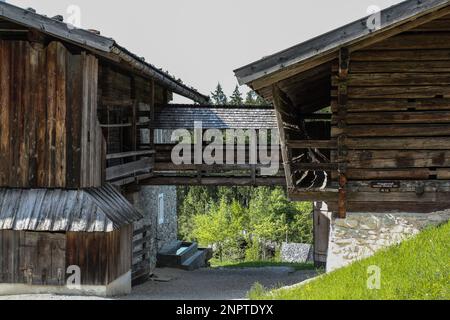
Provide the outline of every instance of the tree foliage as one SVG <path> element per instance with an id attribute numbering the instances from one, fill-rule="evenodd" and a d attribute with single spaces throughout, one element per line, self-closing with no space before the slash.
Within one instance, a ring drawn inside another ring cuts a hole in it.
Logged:
<path id="1" fill-rule="evenodd" d="M 243 104 L 244 102 L 244 98 L 243 100 L 242 94 L 239 89 L 239 87 L 237 84 L 231 96 L 230 97 L 230 104 L 232 105 L 236 105 L 238 106 Z"/>
<path id="2" fill-rule="evenodd" d="M 217 187 L 198 187 L 190 189 L 181 205 L 179 214 L 180 236 L 184 239 L 198 241 L 201 245 L 213 247 L 219 258 L 225 258 L 235 260 L 250 260 L 263 259 L 265 255 L 264 246 L 268 244 L 275 244 L 279 247 L 285 241 L 291 242 L 312 243 L 312 203 L 296 203 L 288 201 L 283 188 L 271 188 L 267 187 L 251 188 L 237 187 L 233 188 Z"/>
<path id="3" fill-rule="evenodd" d="M 288 201 L 285 192 L 282 188 L 276 188 L 262 187 L 258 188 L 244 187 L 178 187 L 179 238 L 189 241 L 198 241 L 201 245 L 213 247 L 220 258 L 257 260 L 264 257 L 265 246 L 270 243 L 280 245 L 283 241 L 306 243 L 312 243 L 313 238 L 312 233 L 312 203 L 296 203 Z M 219 82 L 212 96 L 212 102 L 217 105 L 224 105 L 228 103 L 235 105 L 266 105 L 269 104 L 254 91 L 249 91 L 244 99 L 237 85 L 229 100 Z"/>
<path id="4" fill-rule="evenodd" d="M 217 105 L 225 105 L 228 103 L 228 99 L 225 93 L 224 92 L 222 87 L 220 83 L 218 83 L 214 92 L 211 93 L 211 97 L 214 104 Z"/>

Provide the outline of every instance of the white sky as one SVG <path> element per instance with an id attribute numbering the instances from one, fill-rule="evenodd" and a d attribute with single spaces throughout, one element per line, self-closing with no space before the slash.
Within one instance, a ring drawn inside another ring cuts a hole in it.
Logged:
<path id="1" fill-rule="evenodd" d="M 168 71 L 205 94 L 210 94 L 217 82 L 221 82 L 229 96 L 237 83 L 233 70 L 266 56 L 365 16 L 368 7 L 374 5 L 384 8 L 400 2 L 400 0 L 166 0 L 131 0 L 123 1 L 89 0 L 6 0 L 8 2 L 24 8 L 33 7 L 39 13 L 51 16 L 58 14 L 67 17 L 67 9 L 71 4 L 81 7 L 81 27 L 100 30 L 104 36 L 112 37 L 120 44 L 155 65 Z M 247 88 L 242 87 L 241 91 L 245 92 Z M 179 103 L 184 100 L 176 99 Z"/>

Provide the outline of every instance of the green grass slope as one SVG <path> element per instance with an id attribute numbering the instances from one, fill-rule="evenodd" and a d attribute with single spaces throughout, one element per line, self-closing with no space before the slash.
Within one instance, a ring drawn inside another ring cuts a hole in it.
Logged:
<path id="1" fill-rule="evenodd" d="M 349 266 L 323 276 L 304 285 L 293 288 L 275 290 L 271 292 L 267 291 L 259 285 L 255 285 L 248 295 L 250 299 L 259 300 L 389 300 L 427 300 L 431 299 L 450 300 L 450 223 L 439 227 L 427 229 L 414 238 L 398 245 L 379 252 L 367 259 L 356 262 Z M 369 266 L 376 266 L 380 268 L 380 288 L 372 290 L 368 288 L 368 280 L 373 273 L 369 273 Z"/>

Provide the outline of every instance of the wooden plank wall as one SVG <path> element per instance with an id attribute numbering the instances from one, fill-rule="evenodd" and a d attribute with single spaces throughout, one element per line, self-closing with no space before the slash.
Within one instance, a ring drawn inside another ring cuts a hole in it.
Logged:
<path id="1" fill-rule="evenodd" d="M 97 60 L 92 56 L 71 54 L 60 42 L 52 42 L 46 47 L 41 44 L 24 41 L 12 41 L 0 40 L 0 83 L 1 87 L 0 104 L 0 186 L 5 187 L 36 188 L 75 188 L 101 185 L 102 149 L 101 132 L 96 119 L 96 98 Z"/>
<path id="2" fill-rule="evenodd" d="M 66 242 L 65 235 L 58 233 L 28 232 L 20 231 L 0 230 L 0 283 L 23 283 L 37 285 L 65 285 L 65 264 Z"/>
<path id="3" fill-rule="evenodd" d="M 383 41 L 361 51 L 357 51 L 350 54 L 349 74 L 347 79 L 348 93 L 347 109 L 345 113 L 338 113 L 337 88 L 339 82 L 337 61 L 333 67 L 332 116 L 332 137 L 344 136 L 343 144 L 348 150 L 346 157 L 348 168 L 346 175 L 349 181 L 391 180 L 412 181 L 423 181 L 425 186 L 429 186 L 433 181 L 450 180 L 450 40 L 450 17 L 431 22 L 418 28 Z M 441 207 L 450 207 L 450 194 L 442 188 L 435 188 L 432 195 L 414 192 L 398 195 L 403 192 L 398 186 L 389 191 L 399 194 L 383 194 L 380 189 L 370 188 L 365 194 L 355 192 L 349 199 L 349 207 L 367 208 L 369 204 L 379 203 L 387 201 L 400 202 L 410 207 L 416 202 L 430 209 Z M 342 119 L 346 124 L 345 128 L 337 125 Z M 333 152 L 332 162 L 337 161 L 337 153 Z M 337 181 L 337 173 L 332 178 Z"/>
<path id="4" fill-rule="evenodd" d="M 106 158 L 105 150 L 106 142 L 103 135 L 97 113 L 98 93 L 98 59 L 91 55 L 87 55 L 82 53 L 82 74 L 83 80 L 81 120 L 81 162 L 80 173 L 81 187 L 100 187 L 104 179 L 103 164 Z"/>
<path id="5" fill-rule="evenodd" d="M 108 233 L 89 233 L 67 232 L 67 248 L 66 265 L 78 265 L 81 269 L 81 279 L 82 285 L 106 285 L 112 282 L 122 275 L 131 270 L 132 244 L 132 226 L 126 226 L 121 229 Z"/>
<path id="6" fill-rule="evenodd" d="M 106 164 L 108 168 L 120 167 L 133 173 L 134 166 L 143 166 L 138 162 L 142 157 L 149 158 L 149 154 L 140 155 L 135 152 L 154 150 L 153 140 L 148 137 L 154 137 L 152 122 L 154 117 L 154 109 L 156 104 L 167 104 L 172 95 L 166 89 L 152 80 L 127 72 L 109 64 L 99 63 L 99 89 L 98 93 L 99 109 L 99 117 L 107 144 L 107 154 L 124 155 L 113 159 L 108 159 Z M 146 164 L 145 169 L 151 168 L 155 158 L 151 157 L 151 165 Z M 135 154 L 127 156 L 130 152 Z M 107 178 L 111 178 L 110 173 Z"/>

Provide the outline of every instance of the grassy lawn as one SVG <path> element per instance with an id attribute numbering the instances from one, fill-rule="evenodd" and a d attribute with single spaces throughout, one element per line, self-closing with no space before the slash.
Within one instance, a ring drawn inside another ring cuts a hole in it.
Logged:
<path id="1" fill-rule="evenodd" d="M 303 270 L 315 270 L 313 263 L 288 263 L 269 261 L 259 261 L 243 262 L 223 261 L 221 262 L 217 259 L 213 259 L 209 262 L 211 262 L 211 267 L 216 268 L 220 267 L 227 268 L 253 268 L 276 267 L 290 267 L 298 271 Z"/>
<path id="2" fill-rule="evenodd" d="M 248 295 L 250 299 L 259 300 L 427 300 L 431 299 L 450 300 L 450 223 L 440 227 L 426 230 L 416 237 L 401 244 L 377 253 L 372 257 L 355 263 L 349 266 L 323 276 L 304 285 L 289 289 L 281 289 L 268 292 L 260 285 L 255 285 Z M 377 266 L 381 272 L 380 288 L 370 290 L 367 285 L 369 277 L 373 274 L 368 272 L 369 266 Z"/>

